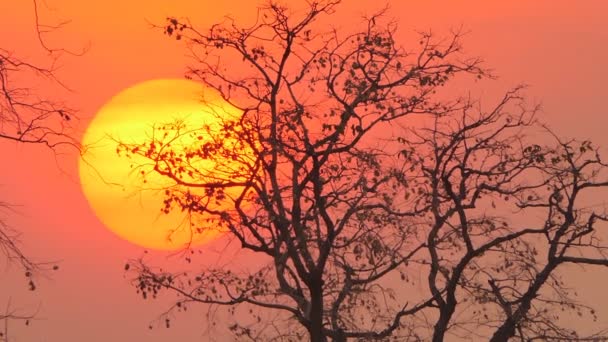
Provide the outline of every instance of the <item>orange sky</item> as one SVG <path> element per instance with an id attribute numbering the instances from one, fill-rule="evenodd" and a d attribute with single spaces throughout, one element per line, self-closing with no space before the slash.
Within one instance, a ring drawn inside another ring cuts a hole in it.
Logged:
<path id="1" fill-rule="evenodd" d="M 0 199 L 20 204 L 20 214 L 11 218 L 11 223 L 22 231 L 25 251 L 36 257 L 47 260 L 59 260 L 61 269 L 49 280 L 41 279 L 38 291 L 28 294 L 22 274 L 3 264 L 0 306 L 11 296 L 13 305 L 33 312 L 39 307 L 38 319 L 27 329 L 16 323 L 11 328 L 16 341 L 204 341 L 199 323 L 205 319 L 193 311 L 177 320 L 173 329 L 158 328 L 150 331 L 146 327 L 163 309 L 162 303 L 143 302 L 135 293 L 122 272 L 126 259 L 141 256 L 142 250 L 116 237 L 99 223 L 85 201 L 76 178 L 77 155 L 61 156 L 56 167 L 54 156 L 46 150 L 0 142 Z M 528 92 L 531 99 L 543 102 L 543 120 L 550 123 L 561 135 L 590 139 L 607 148 L 605 100 L 608 96 L 608 23 L 608 2 L 603 0 L 569 1 L 543 0 L 492 1 L 480 0 L 456 1 L 451 0 L 433 1 L 384 1 L 392 6 L 390 14 L 398 20 L 401 32 L 408 34 L 415 29 L 433 29 L 440 33 L 446 28 L 463 25 L 472 32 L 465 41 L 468 53 L 482 56 L 501 78 L 485 88 L 482 93 L 492 96 L 523 81 L 531 86 Z M 105 1 L 45 0 L 50 9 L 40 9 L 44 23 L 53 22 L 53 18 L 72 19 L 71 25 L 47 38 L 50 44 L 77 50 L 90 43 L 90 49 L 83 57 L 65 57 L 58 75 L 74 92 L 56 92 L 80 111 L 82 130 L 95 113 L 112 95 L 137 82 L 156 78 L 181 77 L 188 61 L 183 47 L 150 27 L 146 21 L 162 24 L 165 16 L 188 16 L 201 28 L 229 14 L 238 19 L 249 20 L 255 16 L 256 1 L 161 0 Z M 35 39 L 32 5 L 28 0 L 1 0 L 0 5 L 0 45 L 23 57 L 40 60 L 41 50 Z M 384 2 L 345 0 L 340 11 L 330 19 L 337 26 L 349 31 L 357 17 Z M 608 276 L 581 272 L 575 282 L 582 286 L 587 299 L 600 292 Z M 608 298 L 598 305 L 600 320 L 608 327 Z M 215 253 L 208 250 L 210 260 L 215 260 Z"/>

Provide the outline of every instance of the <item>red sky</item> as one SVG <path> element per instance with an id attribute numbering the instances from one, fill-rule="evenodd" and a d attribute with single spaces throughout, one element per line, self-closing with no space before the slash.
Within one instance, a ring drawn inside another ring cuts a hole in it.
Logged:
<path id="1" fill-rule="evenodd" d="M 48 150 L 0 142 L 0 199 L 21 205 L 18 215 L 11 217 L 11 224 L 21 230 L 24 250 L 39 259 L 60 261 L 60 270 L 49 279 L 39 279 L 39 291 L 28 293 L 24 278 L 16 268 L 3 265 L 1 271 L 0 306 L 10 297 L 14 308 L 21 308 L 26 312 L 38 310 L 38 319 L 27 329 L 17 322 L 10 325 L 15 341 L 205 341 L 200 323 L 204 318 L 193 311 L 187 316 L 180 316 L 173 328 L 148 330 L 147 326 L 165 308 L 161 303 L 142 302 L 124 276 L 123 265 L 127 259 L 140 256 L 143 250 L 118 238 L 102 226 L 89 208 L 80 190 L 76 170 L 78 155 L 63 156 L 57 160 Z M 608 97 L 608 2 L 603 0 L 569 1 L 543 0 L 491 1 L 479 0 L 457 1 L 365 1 L 345 0 L 340 10 L 330 20 L 340 28 L 350 30 L 358 17 L 374 9 L 373 4 L 390 3 L 390 15 L 396 17 L 404 37 L 416 29 L 432 29 L 439 34 L 450 27 L 462 26 L 471 31 L 464 44 L 469 54 L 482 56 L 501 79 L 484 87 L 483 93 L 491 97 L 521 82 L 531 85 L 528 91 L 530 99 L 543 102 L 542 120 L 549 123 L 560 135 L 590 139 L 600 146 L 608 147 L 608 137 L 605 133 L 608 113 L 604 102 Z M 238 19 L 247 21 L 254 17 L 257 2 L 242 0 L 225 1 L 175 0 L 98 1 L 46 0 L 47 8 L 40 8 L 43 23 L 52 23 L 57 19 L 71 19 L 68 26 L 48 37 L 48 44 L 77 50 L 90 43 L 90 50 L 81 57 L 66 56 L 57 75 L 73 92 L 48 90 L 80 110 L 81 132 L 98 109 L 115 93 L 138 82 L 156 78 L 181 77 L 188 61 L 184 47 L 150 27 L 149 22 L 162 24 L 165 16 L 190 17 L 199 28 L 212 24 L 229 14 Z M 0 1 L 0 44 L 19 56 L 36 61 L 45 61 L 35 37 L 33 9 L 29 0 Z M 608 273 L 580 271 L 574 280 L 584 298 L 598 303 L 600 325 L 608 326 L 608 299 L 595 298 L 608 279 Z"/>

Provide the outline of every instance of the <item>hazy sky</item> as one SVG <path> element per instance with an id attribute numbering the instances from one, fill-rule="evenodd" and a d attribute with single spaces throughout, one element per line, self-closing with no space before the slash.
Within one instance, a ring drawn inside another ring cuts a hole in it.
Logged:
<path id="1" fill-rule="evenodd" d="M 125 260 L 142 255 L 142 249 L 120 239 L 104 228 L 91 211 L 80 190 L 76 170 L 78 159 L 77 155 L 61 156 L 57 162 L 49 150 L 0 142 L 0 200 L 19 204 L 19 214 L 11 217 L 10 223 L 21 230 L 24 250 L 37 259 L 59 261 L 60 269 L 49 279 L 40 279 L 38 291 L 27 292 L 25 279 L 17 268 L 1 264 L 0 310 L 10 296 L 13 308 L 21 308 L 24 313 L 38 311 L 37 319 L 27 328 L 20 323 L 11 323 L 13 341 L 206 341 L 201 323 L 206 319 L 193 310 L 187 315 L 180 315 L 171 329 L 146 327 L 166 308 L 162 302 L 145 302 L 138 297 L 122 271 Z M 543 103 L 542 120 L 549 123 L 560 135 L 591 139 L 601 146 L 608 147 L 606 99 L 608 95 L 608 4 L 605 0 L 565 1 L 548 0 L 488 1 L 366 1 L 346 0 L 331 20 L 339 28 L 349 31 L 360 16 L 388 3 L 404 37 L 416 30 L 432 29 L 440 34 L 451 27 L 464 26 L 470 33 L 465 41 L 466 50 L 472 55 L 480 55 L 500 78 L 483 90 L 489 98 L 519 83 L 529 84 L 529 98 Z M 214 23 L 229 14 L 237 19 L 248 21 L 255 17 L 257 1 L 162 0 L 104 1 L 44 0 L 49 9 L 41 8 L 42 23 L 51 23 L 56 19 L 71 19 L 71 24 L 48 38 L 48 44 L 78 50 L 90 43 L 90 50 L 81 57 L 64 57 L 58 76 L 73 92 L 58 91 L 56 95 L 80 110 L 81 132 L 98 109 L 115 93 L 138 82 L 157 78 L 180 77 L 189 61 L 182 46 L 151 27 L 150 23 L 162 24 L 165 16 L 190 17 L 199 28 Z M 32 3 L 27 0 L 0 0 L 0 45 L 21 57 L 44 61 L 35 36 Z M 601 325 L 608 326 L 608 299 L 597 298 L 608 278 L 608 273 L 579 271 L 574 280 L 584 299 L 596 301 Z M 178 258 L 168 261 L 181 268 Z M 215 254 L 209 250 L 209 260 L 215 260 Z"/>

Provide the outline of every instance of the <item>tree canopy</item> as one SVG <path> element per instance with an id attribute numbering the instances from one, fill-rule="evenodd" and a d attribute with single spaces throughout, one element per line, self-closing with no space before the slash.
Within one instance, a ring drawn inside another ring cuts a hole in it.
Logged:
<path id="1" fill-rule="evenodd" d="M 66 53 L 75 55 L 80 54 L 47 45 L 45 41 L 45 35 L 63 26 L 66 22 L 50 25 L 41 23 L 37 1 L 33 0 L 32 5 L 35 24 L 34 28 L 38 42 L 47 60 L 47 64 L 31 62 L 22 57 L 3 41 L 0 46 L 0 143 L 5 144 L 9 143 L 41 145 L 50 149 L 54 153 L 66 152 L 64 147 L 75 151 L 79 150 L 78 142 L 73 138 L 72 121 L 76 119 L 75 112 L 63 101 L 55 98 L 46 92 L 40 84 L 63 88 L 66 88 L 56 76 L 57 61 Z M 17 264 L 25 274 L 28 288 L 32 291 L 36 289 L 35 276 L 42 269 L 57 270 L 58 265 L 34 261 L 22 251 L 19 239 L 19 231 L 7 223 L 7 218 L 15 212 L 10 199 L 0 197 L 0 252 L 7 262 Z M 16 312 L 8 303 L 5 313 L 0 315 L 0 321 L 15 319 L 24 321 L 28 324 L 33 315 Z M 0 341 L 8 341 L 7 330 L 8 323 L 4 323 L 4 328 L 0 334 Z M 12 164 L 4 155 L 3 166 Z"/>
<path id="2" fill-rule="evenodd" d="M 463 54 L 461 30 L 441 39 L 423 31 L 415 43 L 401 46 L 395 23 L 388 21 L 386 11 L 365 18 L 356 33 L 342 32 L 319 24 L 319 19 L 338 10 L 339 1 L 311 1 L 305 13 L 291 13 L 288 8 L 273 2 L 261 8 L 254 26 L 240 26 L 230 19 L 201 32 L 186 20 L 169 18 L 163 32 L 186 43 L 195 59 L 187 76 L 205 83 L 243 113 L 238 119 L 224 119 L 221 129 L 209 127 L 184 127 L 177 122 L 156 126 L 150 140 L 135 144 L 119 143 L 118 153 L 146 158 L 152 171 L 173 179 L 176 185 L 165 189 L 164 211 L 180 210 L 192 218 L 191 230 L 221 229 L 233 236 L 242 248 L 257 253 L 265 263 L 256 271 L 245 275 L 226 268 L 208 268 L 186 274 L 157 269 L 141 260 L 129 263 L 137 290 L 146 298 L 167 290 L 180 297 L 166 315 L 168 325 L 173 312 L 196 302 L 226 308 L 238 318 L 228 328 L 239 339 L 335 341 L 356 340 L 443 340 L 449 336 L 474 336 L 495 341 L 587 338 L 559 320 L 577 313 L 594 317 L 594 310 L 577 302 L 560 270 L 567 264 L 608 265 L 604 252 L 606 245 L 599 228 L 608 219 L 602 206 L 588 206 L 582 197 L 608 185 L 605 163 L 592 142 L 562 139 L 537 120 L 538 107 L 526 103 L 523 86 L 509 90 L 492 108 L 485 108 L 471 96 L 453 96 L 446 89 L 458 78 L 492 78 L 480 59 Z M 199 142 L 185 146 L 175 142 L 185 135 L 197 136 Z M 197 167 L 211 159 L 214 167 Z"/>

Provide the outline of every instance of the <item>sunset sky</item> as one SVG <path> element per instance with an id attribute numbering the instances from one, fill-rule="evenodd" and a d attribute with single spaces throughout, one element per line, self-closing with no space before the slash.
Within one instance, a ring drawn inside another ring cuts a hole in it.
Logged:
<path id="1" fill-rule="evenodd" d="M 22 233 L 21 239 L 24 251 L 35 259 L 56 261 L 61 269 L 37 280 L 39 287 L 35 292 L 27 291 L 26 281 L 18 267 L 0 264 L 0 312 L 10 298 L 11 307 L 23 313 L 38 312 L 28 328 L 21 322 L 10 322 L 11 341 L 206 341 L 204 326 L 207 319 L 195 307 L 187 314 L 179 315 L 169 330 L 160 325 L 149 331 L 148 326 L 166 309 L 167 297 L 155 302 L 144 301 L 136 294 L 123 270 L 126 260 L 143 256 L 143 249 L 113 235 L 95 216 L 81 190 L 77 171 L 79 157 L 76 153 L 55 156 L 47 149 L 0 141 L 0 200 L 18 204 L 17 212 L 7 220 Z M 529 84 L 528 98 L 543 104 L 541 119 L 562 136 L 593 140 L 597 146 L 608 147 L 606 100 L 608 96 L 608 3 L 604 0 L 567 1 L 555 0 L 488 1 L 484 0 L 400 1 L 369 1 L 345 0 L 330 20 L 339 30 L 350 31 L 361 16 L 389 4 L 388 14 L 399 22 L 399 37 L 410 37 L 415 30 L 433 30 L 439 35 L 454 27 L 462 26 L 470 32 L 464 40 L 467 54 L 481 56 L 499 78 L 476 90 L 491 103 L 499 94 L 520 83 Z M 80 137 L 95 114 L 111 97 L 127 87 L 150 79 L 182 77 L 190 60 L 183 45 L 163 35 L 161 30 L 152 28 L 151 23 L 162 25 L 166 16 L 189 17 L 193 24 L 202 29 L 229 15 L 246 24 L 255 18 L 258 1 L 160 0 L 107 1 L 39 0 L 41 22 L 52 24 L 63 19 L 72 20 L 66 27 L 46 37 L 49 45 L 74 51 L 87 50 L 81 57 L 65 55 L 56 76 L 71 89 L 41 89 L 78 110 L 80 120 L 77 133 Z M 47 60 L 37 40 L 32 2 L 27 0 L 0 0 L 0 46 L 27 60 L 44 64 Z M 596 303 L 600 326 L 608 326 L 608 297 L 599 298 L 608 280 L 608 271 L 597 272 L 573 271 L 573 284 L 579 286 L 581 298 Z M 205 249 L 207 263 L 217 263 L 223 244 L 219 241 Z M 179 257 L 173 256 L 166 262 L 177 268 L 186 267 Z M 163 259 L 164 255 L 153 253 L 152 258 Z"/>

